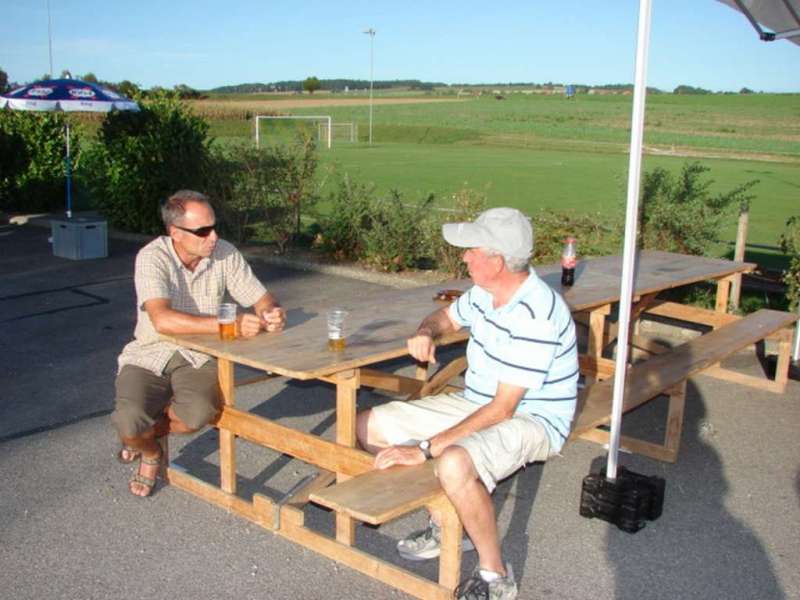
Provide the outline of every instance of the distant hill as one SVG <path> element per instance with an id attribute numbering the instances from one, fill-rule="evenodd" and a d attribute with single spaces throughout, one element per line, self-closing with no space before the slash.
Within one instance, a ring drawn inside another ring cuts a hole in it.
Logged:
<path id="1" fill-rule="evenodd" d="M 237 93 L 241 94 L 298 91 L 303 91 L 303 80 L 292 80 L 288 81 L 280 81 L 269 83 L 247 83 L 218 87 L 207 91 L 214 93 Z M 423 82 L 419 80 L 377 80 L 373 82 L 373 89 L 382 89 L 403 88 L 417 90 L 428 90 L 447 85 L 440 82 Z M 321 90 L 334 91 L 339 91 L 359 89 L 367 89 L 371 86 L 369 80 L 345 79 L 320 79 Z"/>

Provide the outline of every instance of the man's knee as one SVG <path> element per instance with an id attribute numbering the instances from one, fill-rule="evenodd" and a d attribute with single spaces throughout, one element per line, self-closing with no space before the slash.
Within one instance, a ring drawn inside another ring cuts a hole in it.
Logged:
<path id="1" fill-rule="evenodd" d="M 153 421 L 141 407 L 124 399 L 117 399 L 116 407 L 111 416 L 112 423 L 121 438 L 135 438 L 140 436 L 153 428 Z"/>
<path id="2" fill-rule="evenodd" d="M 478 477 L 476 471 L 469 453 L 463 448 L 459 446 L 449 446 L 441 454 L 437 463 L 436 473 L 442 486 L 446 492 L 458 490 L 467 482 Z"/>
<path id="3" fill-rule="evenodd" d="M 183 425 L 187 433 L 199 430 L 215 419 L 219 411 L 216 393 L 211 395 L 193 393 L 188 396 L 185 394 L 174 402 L 172 407 L 172 411 L 177 418 Z"/>

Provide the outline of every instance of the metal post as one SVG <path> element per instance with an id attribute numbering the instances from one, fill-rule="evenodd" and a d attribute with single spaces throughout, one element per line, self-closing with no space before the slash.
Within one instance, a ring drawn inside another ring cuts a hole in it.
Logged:
<path id="1" fill-rule="evenodd" d="M 53 70 L 52 45 L 52 32 L 51 21 L 50 4 L 49 0 L 47 0 L 48 27 L 48 36 L 49 58 L 49 77 L 53 78 L 54 75 Z"/>
<path id="2" fill-rule="evenodd" d="M 67 119 L 66 124 L 66 154 L 65 165 L 66 187 L 67 205 L 66 212 L 66 216 L 69 220 L 72 216 L 72 205 L 71 182 L 71 166 L 70 143 L 70 129 L 69 122 Z"/>
<path id="3" fill-rule="evenodd" d="M 370 36 L 370 84 L 369 107 L 369 145 L 372 145 L 373 113 L 373 81 L 374 49 L 373 45 L 376 32 L 372 27 L 363 32 Z"/>
<path id="4" fill-rule="evenodd" d="M 627 365 L 630 318 L 635 270 L 637 227 L 643 134 L 644 123 L 651 9 L 651 0 L 640 0 L 635 76 L 627 193 L 627 205 L 621 288 L 619 308 L 619 325 L 613 391 L 610 439 L 606 475 L 609 480 L 616 480 L 621 423 Z"/>

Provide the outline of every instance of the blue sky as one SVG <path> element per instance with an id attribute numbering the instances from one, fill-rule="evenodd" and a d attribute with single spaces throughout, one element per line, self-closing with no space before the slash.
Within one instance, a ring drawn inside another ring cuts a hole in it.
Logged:
<path id="1" fill-rule="evenodd" d="M 70 70 L 74 75 L 91 71 L 101 79 L 116 81 L 127 79 L 146 87 L 183 83 L 202 89 L 237 83 L 302 79 L 311 75 L 323 78 L 369 78 L 369 37 L 361 32 L 371 26 L 377 31 L 374 41 L 374 79 L 416 79 L 457 83 L 525 81 L 597 84 L 632 82 L 638 8 L 638 0 L 538 0 L 495 2 L 466 0 L 390 1 L 170 0 L 125 2 L 86 0 L 50 0 L 53 37 L 53 71 Z M 716 90 L 738 90 L 745 86 L 757 91 L 800 92 L 800 47 L 787 41 L 762 43 L 743 16 L 715 0 L 654 0 L 648 84 L 669 91 L 681 83 Z M 0 66 L 14 82 L 34 80 L 49 70 L 46 0 L 4 0 L 0 25 Z"/>

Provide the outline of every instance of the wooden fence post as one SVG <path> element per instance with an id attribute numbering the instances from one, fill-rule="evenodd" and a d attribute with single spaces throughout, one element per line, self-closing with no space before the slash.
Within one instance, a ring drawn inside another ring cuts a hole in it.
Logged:
<path id="1" fill-rule="evenodd" d="M 743 208 L 740 212 L 739 216 L 736 241 L 734 255 L 734 260 L 740 262 L 744 260 L 746 242 L 749 219 L 749 208 Z M 742 274 L 737 274 L 733 279 L 731 288 L 730 303 L 734 309 L 739 309 L 742 281 Z"/>

